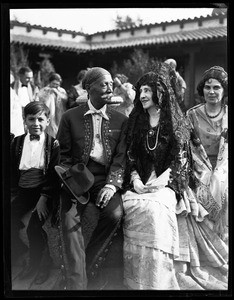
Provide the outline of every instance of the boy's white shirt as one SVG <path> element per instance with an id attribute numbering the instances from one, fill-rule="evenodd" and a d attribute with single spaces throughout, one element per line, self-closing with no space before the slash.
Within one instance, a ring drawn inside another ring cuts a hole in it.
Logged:
<path id="1" fill-rule="evenodd" d="M 35 140 L 30 141 L 30 134 L 28 133 L 25 137 L 22 153 L 22 155 L 19 167 L 20 170 L 27 170 L 31 168 L 34 168 L 43 169 L 45 161 L 44 160 L 44 148 L 45 134 L 44 132 L 40 135 L 40 139 L 39 141 Z"/>

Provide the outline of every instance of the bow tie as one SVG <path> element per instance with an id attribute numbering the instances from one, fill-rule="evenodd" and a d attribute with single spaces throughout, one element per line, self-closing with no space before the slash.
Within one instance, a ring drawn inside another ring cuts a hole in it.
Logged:
<path id="1" fill-rule="evenodd" d="M 22 84 L 22 87 L 28 87 L 28 85 L 24 84 Z"/>
<path id="2" fill-rule="evenodd" d="M 39 141 L 40 140 L 40 136 L 39 135 L 35 135 L 31 134 L 30 137 L 30 141 L 34 140 L 38 140 Z"/>
<path id="3" fill-rule="evenodd" d="M 93 111 L 95 110 L 89 110 L 89 112 L 88 110 L 86 114 L 95 114 L 93 115 L 98 114 L 99 115 L 107 120 L 109 120 L 108 116 L 102 111 L 100 110 Z"/>

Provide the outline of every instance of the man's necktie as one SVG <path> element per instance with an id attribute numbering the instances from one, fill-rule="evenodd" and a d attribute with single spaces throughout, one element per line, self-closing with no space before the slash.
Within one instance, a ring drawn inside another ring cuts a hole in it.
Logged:
<path id="1" fill-rule="evenodd" d="M 39 135 L 35 135 L 31 134 L 30 137 L 30 141 L 34 140 L 38 140 L 39 141 L 40 140 L 40 136 Z"/>

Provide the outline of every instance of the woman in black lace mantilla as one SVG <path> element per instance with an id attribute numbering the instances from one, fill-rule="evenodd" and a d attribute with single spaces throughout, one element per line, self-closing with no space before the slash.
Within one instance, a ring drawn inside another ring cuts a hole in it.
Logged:
<path id="1" fill-rule="evenodd" d="M 188 142 L 190 134 L 189 127 L 182 111 L 176 100 L 176 86 L 173 86 L 173 78 L 174 74 L 171 68 L 165 64 L 161 64 L 156 72 L 150 72 L 142 76 L 136 84 L 136 94 L 133 110 L 129 117 L 127 133 L 127 166 L 125 174 L 125 191 L 123 195 L 124 217 L 124 283 L 128 289 L 179 289 L 173 266 L 173 260 L 179 256 L 179 238 L 176 214 L 176 208 L 177 204 L 183 196 L 183 192 L 188 184 L 190 166 L 188 158 Z"/>
<path id="2" fill-rule="evenodd" d="M 184 164 L 185 161 L 183 156 L 187 156 L 190 128 L 179 105 L 180 101 L 177 101 L 177 96 L 176 87 L 174 79 L 174 72 L 167 64 L 162 64 L 156 72 L 150 72 L 141 77 L 136 86 L 135 106 L 129 117 L 127 133 L 128 155 L 128 163 L 125 175 L 125 189 L 133 188 L 130 176 L 132 171 L 136 169 L 141 177 L 143 183 L 145 184 L 150 176 L 153 168 L 158 176 L 168 168 L 172 167 L 171 178 L 167 185 L 174 190 L 179 201 L 182 187 L 187 186 L 189 166 L 188 161 Z M 150 124 L 148 110 L 144 109 L 140 100 L 140 94 L 139 90 L 142 85 L 147 85 L 151 87 L 153 94 L 152 98 L 156 108 L 160 115 L 158 124 L 154 128 Z"/>

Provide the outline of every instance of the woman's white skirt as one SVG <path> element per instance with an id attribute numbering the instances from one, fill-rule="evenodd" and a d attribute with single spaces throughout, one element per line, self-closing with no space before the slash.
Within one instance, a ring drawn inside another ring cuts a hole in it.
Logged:
<path id="1" fill-rule="evenodd" d="M 169 170 L 167 170 L 158 178 L 154 175 L 149 179 L 148 184 L 158 186 L 158 190 L 153 193 L 138 194 L 130 191 L 123 195 L 124 215 L 124 223 L 123 227 L 124 233 L 124 283 L 130 289 L 142 289 L 148 290 L 152 289 L 159 290 L 169 290 L 179 289 L 173 265 L 173 260 L 179 256 L 179 243 L 178 228 L 176 216 L 176 206 L 177 202 L 174 191 L 164 185 L 168 182 Z"/>

